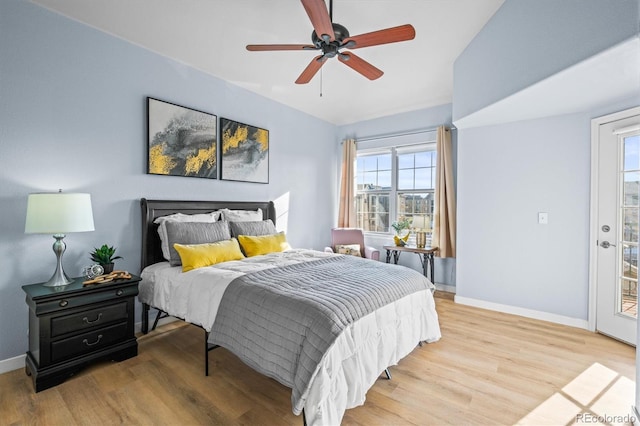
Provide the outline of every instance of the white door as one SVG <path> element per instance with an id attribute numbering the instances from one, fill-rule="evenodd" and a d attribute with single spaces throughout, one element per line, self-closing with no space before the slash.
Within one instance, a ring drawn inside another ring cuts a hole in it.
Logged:
<path id="1" fill-rule="evenodd" d="M 597 287 L 596 330 L 602 333 L 631 344 L 636 344 L 636 322 L 637 314 L 639 218 L 640 172 L 640 110 L 636 109 L 610 116 L 611 122 L 604 116 L 597 124 L 597 171 L 597 209 L 595 222 L 597 238 L 595 252 L 597 260 L 596 289 Z"/>

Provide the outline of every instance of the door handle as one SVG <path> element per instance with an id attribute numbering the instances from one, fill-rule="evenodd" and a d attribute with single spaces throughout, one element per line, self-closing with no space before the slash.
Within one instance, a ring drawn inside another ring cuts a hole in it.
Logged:
<path id="1" fill-rule="evenodd" d="M 600 244 L 601 247 L 606 249 L 607 248 L 611 247 L 615 247 L 615 245 L 610 243 L 611 242 L 606 241 L 602 241 Z"/>

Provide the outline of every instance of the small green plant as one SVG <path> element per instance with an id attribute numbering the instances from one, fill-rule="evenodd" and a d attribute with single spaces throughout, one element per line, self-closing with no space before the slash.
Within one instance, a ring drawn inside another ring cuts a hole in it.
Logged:
<path id="1" fill-rule="evenodd" d="M 403 230 L 408 229 L 412 226 L 411 225 L 412 219 L 402 216 L 398 218 L 398 221 L 394 221 L 391 225 L 397 234 L 400 234 Z"/>
<path id="2" fill-rule="evenodd" d="M 114 256 L 116 249 L 105 244 L 99 248 L 95 248 L 94 251 L 90 253 L 91 259 L 95 262 L 101 265 L 107 265 L 113 263 L 114 260 L 123 258 L 120 256 Z"/>

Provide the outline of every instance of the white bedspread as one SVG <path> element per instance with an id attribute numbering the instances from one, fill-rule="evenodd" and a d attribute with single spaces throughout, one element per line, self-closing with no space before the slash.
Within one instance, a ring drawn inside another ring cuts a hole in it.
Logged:
<path id="1" fill-rule="evenodd" d="M 345 329 L 324 357 L 312 381 L 311 389 L 305 402 L 305 413 L 308 425 L 327 424 L 339 424 L 346 409 L 364 404 L 367 391 L 385 368 L 396 363 L 414 349 L 418 341 L 434 342 L 441 337 L 435 305 L 431 291 L 425 290 L 403 298 L 364 317 Z M 181 267 L 171 267 L 166 261 L 144 268 L 139 289 L 139 297 L 141 301 L 210 331 L 214 322 L 222 296 L 228 284 L 238 276 L 261 269 L 293 264 L 336 255 L 312 250 L 296 249 L 229 262 L 182 273 Z"/>

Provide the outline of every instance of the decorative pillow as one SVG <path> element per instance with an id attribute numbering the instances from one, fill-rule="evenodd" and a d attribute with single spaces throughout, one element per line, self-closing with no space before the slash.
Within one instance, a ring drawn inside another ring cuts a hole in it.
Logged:
<path id="1" fill-rule="evenodd" d="M 347 244 L 345 245 L 336 245 L 336 252 L 340 254 L 350 255 L 358 257 L 362 257 L 360 245 L 358 244 Z"/>
<path id="2" fill-rule="evenodd" d="M 291 248 L 286 239 L 284 231 L 273 235 L 255 236 L 240 235 L 237 237 L 243 252 L 248 257 L 266 254 L 274 252 L 281 252 Z"/>
<path id="3" fill-rule="evenodd" d="M 158 233 L 161 241 L 161 245 L 163 256 L 166 260 L 170 260 L 170 247 L 168 243 L 166 231 L 166 221 L 185 222 L 214 222 L 219 220 L 221 215 L 220 211 L 215 211 L 211 213 L 187 215 L 188 214 L 178 213 L 159 217 L 154 220 L 154 223 L 159 225 L 158 228 Z"/>
<path id="4" fill-rule="evenodd" d="M 241 251 L 237 240 L 233 238 L 228 240 L 212 243 L 188 245 L 184 245 L 175 243 L 173 247 L 179 254 L 182 264 L 182 271 L 187 272 L 191 270 L 208 266 L 227 261 L 240 260 L 245 258 Z"/>
<path id="5" fill-rule="evenodd" d="M 231 233 L 231 235 L 236 237 L 240 235 L 258 236 L 267 235 L 272 235 L 278 232 L 275 227 L 272 221 L 270 219 L 262 221 L 238 222 L 229 222 Z"/>
<path id="6" fill-rule="evenodd" d="M 219 241 L 231 239 L 231 237 L 227 221 L 222 221 L 211 223 L 185 222 L 178 222 L 168 221 L 166 224 L 167 238 L 170 249 L 170 256 L 169 261 L 172 266 L 179 266 L 181 262 L 179 254 L 174 248 L 174 244 L 191 245 L 196 244 L 213 243 Z"/>
<path id="7" fill-rule="evenodd" d="M 263 221 L 263 212 L 259 207 L 257 210 L 237 210 L 221 209 L 222 214 L 224 220 L 231 222 Z"/>

